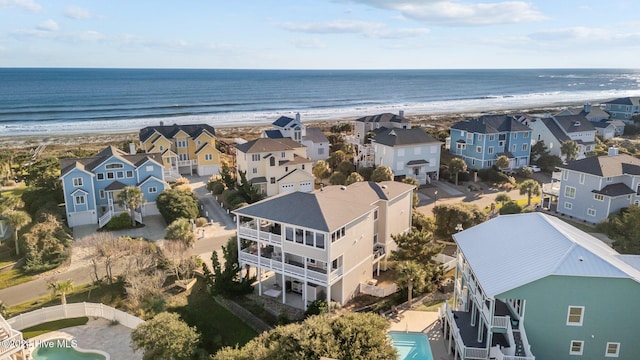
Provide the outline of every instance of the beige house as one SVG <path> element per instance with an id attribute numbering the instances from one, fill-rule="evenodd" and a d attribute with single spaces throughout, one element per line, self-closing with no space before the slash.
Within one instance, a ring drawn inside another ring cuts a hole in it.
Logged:
<path id="1" fill-rule="evenodd" d="M 291 139 L 287 138 L 274 139 L 268 138 L 260 138 L 243 144 L 236 145 L 237 153 L 236 159 L 238 175 L 240 171 L 246 172 L 247 179 L 254 185 L 260 188 L 261 192 L 267 196 L 272 196 L 280 193 L 297 191 L 308 192 L 313 191 L 315 178 L 312 173 L 312 160 L 306 158 L 307 152 L 306 147 Z"/>
<path id="2" fill-rule="evenodd" d="M 324 299 L 344 304 L 360 292 L 362 284 L 366 284 L 381 268 L 381 262 L 396 246 L 390 235 L 408 232 L 411 227 L 411 207 L 413 186 L 399 182 L 388 181 L 380 183 L 359 182 L 346 186 L 328 186 L 310 193 L 298 192 L 286 193 L 255 203 L 234 211 L 237 216 L 238 251 L 241 268 L 248 266 L 257 269 L 259 294 L 276 298 L 285 303 L 306 309 L 309 303 L 317 299 Z M 264 280 L 266 274 L 274 274 L 269 283 Z"/>

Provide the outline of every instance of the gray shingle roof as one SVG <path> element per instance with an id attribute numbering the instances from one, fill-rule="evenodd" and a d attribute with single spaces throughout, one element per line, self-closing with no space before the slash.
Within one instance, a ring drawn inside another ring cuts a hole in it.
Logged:
<path id="1" fill-rule="evenodd" d="M 589 131 L 593 131 L 594 129 L 593 123 L 584 117 L 584 115 L 564 115 L 562 116 L 553 116 L 557 122 L 560 127 L 567 133 Z"/>
<path id="2" fill-rule="evenodd" d="M 383 131 L 376 131 L 376 135 L 371 140 L 371 141 L 388 146 L 416 145 L 425 144 L 437 144 L 441 143 L 429 135 L 421 128 L 414 128 L 410 129 L 386 129 Z"/>
<path id="3" fill-rule="evenodd" d="M 411 191 L 414 186 L 398 182 L 387 181 L 382 183 L 364 182 L 359 182 L 346 186 L 329 186 L 311 193 L 301 192 L 295 192 L 280 194 L 234 211 L 236 214 L 260 218 L 276 222 L 281 222 L 298 226 L 322 231 L 331 232 L 347 224 L 375 208 L 375 203 L 380 200 L 389 200 L 395 198 L 404 193 Z"/>
<path id="4" fill-rule="evenodd" d="M 564 142 L 568 140 L 572 140 L 570 138 L 553 119 L 549 117 L 550 118 L 542 118 L 539 120 L 543 122 L 543 123 L 556 139 L 560 142 Z"/>
<path id="5" fill-rule="evenodd" d="M 477 133 L 488 134 L 506 132 L 526 131 L 530 131 L 530 128 L 518 121 L 516 117 L 509 115 L 484 115 L 474 119 L 466 120 L 456 123 L 451 127 L 454 129 L 464 130 L 473 133 Z"/>
<path id="6" fill-rule="evenodd" d="M 640 159 L 634 157 L 626 154 L 618 154 L 620 155 L 592 157 L 589 157 L 571 162 L 566 165 L 560 167 L 562 168 L 594 175 L 602 177 L 610 177 L 619 176 L 625 174 L 640 175 Z"/>
<path id="7" fill-rule="evenodd" d="M 91 172 L 110 157 L 114 156 L 122 161 L 127 162 L 137 167 L 150 159 L 154 160 L 161 164 L 162 164 L 162 159 L 160 154 L 154 153 L 149 154 L 147 153 L 136 154 L 130 155 L 113 146 L 108 146 L 97 154 L 95 157 L 87 158 L 70 158 L 60 159 L 61 177 L 73 169 L 78 168 Z"/>
<path id="8" fill-rule="evenodd" d="M 617 184 L 612 184 L 606 186 L 600 190 L 594 190 L 591 192 L 612 197 L 614 197 L 626 195 L 633 194 L 636 192 L 623 183 L 615 183 Z"/>
<path id="9" fill-rule="evenodd" d="M 200 124 L 184 125 L 172 124 L 174 125 L 151 126 L 143 128 L 139 132 L 139 137 L 142 142 L 146 141 L 150 137 L 157 132 L 169 139 L 173 137 L 177 133 L 181 130 L 186 132 L 188 134 L 193 138 L 195 138 L 201 134 L 205 130 L 211 134 L 215 136 L 215 130 L 212 126 L 205 124 Z"/>
<path id="10" fill-rule="evenodd" d="M 312 142 L 316 144 L 323 143 L 328 143 L 328 140 L 320 128 L 307 128 L 306 130 L 306 134 L 307 135 L 303 136 L 303 140 L 307 140 Z"/>
<path id="11" fill-rule="evenodd" d="M 271 152 L 278 151 L 291 150 L 297 148 L 306 147 L 288 138 L 275 139 L 265 138 L 260 138 L 245 143 L 236 145 L 236 149 L 244 153 L 252 153 Z"/>
<path id="12" fill-rule="evenodd" d="M 382 114 L 367 116 L 356 119 L 357 122 L 366 122 L 364 123 L 373 122 L 385 122 L 404 123 L 408 123 L 411 121 L 406 118 L 396 114 L 388 113 L 384 113 Z"/>
<path id="13" fill-rule="evenodd" d="M 604 103 L 606 104 L 629 105 L 632 106 L 640 106 L 640 97 L 625 97 L 623 98 L 619 98 Z"/>

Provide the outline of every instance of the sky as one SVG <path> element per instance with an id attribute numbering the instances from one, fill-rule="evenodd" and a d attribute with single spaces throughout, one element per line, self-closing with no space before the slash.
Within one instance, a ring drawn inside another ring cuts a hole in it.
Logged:
<path id="1" fill-rule="evenodd" d="M 536 0 L 532 1 L 414 0 L 202 0 L 180 1 L 158 0 L 0 0 L 0 67 L 212 68 L 219 69 L 473 69 L 508 68 L 638 68 L 640 63 L 640 0 Z"/>

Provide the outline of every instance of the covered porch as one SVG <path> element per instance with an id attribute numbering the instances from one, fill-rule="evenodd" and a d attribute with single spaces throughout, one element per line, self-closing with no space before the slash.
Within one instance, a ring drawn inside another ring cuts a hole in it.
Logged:
<path id="1" fill-rule="evenodd" d="M 413 178 L 418 182 L 419 185 L 431 184 L 431 176 L 437 176 L 437 172 L 428 172 L 429 162 L 423 159 L 418 160 L 414 160 L 408 161 L 406 165 L 407 167 L 406 176 Z"/>

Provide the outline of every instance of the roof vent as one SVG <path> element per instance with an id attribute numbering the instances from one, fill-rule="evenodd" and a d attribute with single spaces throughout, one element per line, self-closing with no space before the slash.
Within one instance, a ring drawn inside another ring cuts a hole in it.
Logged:
<path id="1" fill-rule="evenodd" d="M 382 190 L 383 189 L 387 189 L 387 185 L 381 185 Z"/>
<path id="2" fill-rule="evenodd" d="M 573 124 L 574 127 L 579 127 L 581 125 L 580 121 L 575 121 Z"/>
<path id="3" fill-rule="evenodd" d="M 389 133 L 390 136 L 397 136 L 396 132 L 393 130 L 392 129 Z"/>
<path id="4" fill-rule="evenodd" d="M 581 256 L 578 258 L 580 262 L 583 262 L 584 260 L 582 256 Z"/>
<path id="5" fill-rule="evenodd" d="M 340 190 L 345 190 L 348 188 L 345 186 L 340 186 Z"/>
<path id="6" fill-rule="evenodd" d="M 619 155 L 619 151 L 617 147 L 613 146 L 608 148 L 608 156 L 612 156 Z"/>

